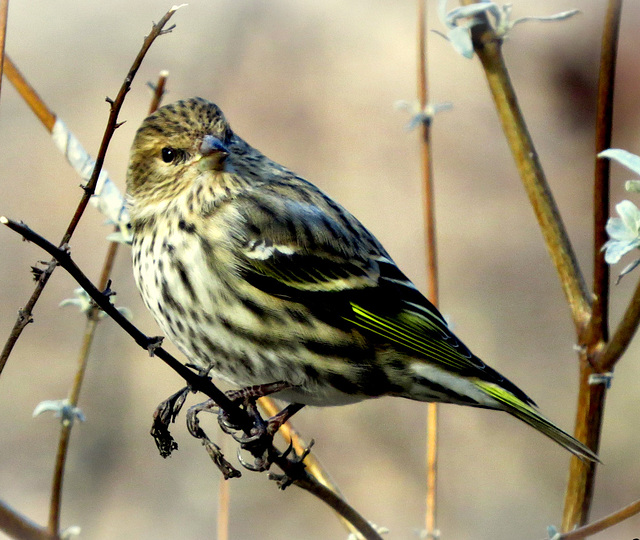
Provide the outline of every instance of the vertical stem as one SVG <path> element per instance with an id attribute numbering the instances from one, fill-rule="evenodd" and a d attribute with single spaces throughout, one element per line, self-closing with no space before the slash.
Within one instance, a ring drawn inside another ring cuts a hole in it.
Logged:
<path id="1" fill-rule="evenodd" d="M 607 385 L 601 384 L 589 385 L 589 376 L 595 372 L 593 366 L 598 364 L 592 361 L 599 358 L 605 344 L 609 338 L 609 269 L 600 250 L 607 239 L 605 224 L 609 214 L 610 198 L 610 160 L 596 158 L 597 154 L 611 146 L 615 73 L 622 0 L 610 0 L 605 18 L 602 39 L 598 91 L 596 134 L 595 148 L 596 152 L 594 182 L 594 288 L 592 314 L 586 334 L 581 342 L 586 346 L 586 352 L 582 355 L 580 369 L 580 384 L 576 419 L 575 436 L 596 452 L 598 449 L 602 425 Z M 595 482 L 596 463 L 585 463 L 572 457 L 565 497 L 562 530 L 569 531 L 588 522 Z"/>
<path id="2" fill-rule="evenodd" d="M 610 0 L 605 19 L 602 39 L 598 91 L 595 150 L 594 197 L 594 299 L 590 326 L 591 332 L 590 341 L 608 341 L 609 265 L 606 264 L 601 248 L 607 240 L 605 226 L 609 215 L 610 197 L 610 160 L 597 158 L 597 154 L 611 147 L 615 77 L 618 39 L 622 5 L 622 0 Z"/>
<path id="3" fill-rule="evenodd" d="M 578 408 L 576 418 L 576 427 L 574 436 L 596 452 L 598 451 L 600 439 L 606 393 L 606 386 L 602 384 L 590 385 L 589 376 L 595 372 L 587 359 L 586 355 L 582 355 L 580 366 L 580 379 Z M 568 482 L 565 497 L 562 530 L 566 532 L 588 521 L 595 483 L 596 463 L 582 461 L 573 456 L 570 465 Z"/>
<path id="4" fill-rule="evenodd" d="M 428 284 L 428 296 L 432 303 L 437 306 L 438 302 L 438 284 L 435 215 L 431 147 L 430 118 L 420 124 L 421 144 L 422 182 L 426 235 L 426 257 Z M 426 504 L 425 529 L 427 534 L 434 534 L 436 530 L 437 459 L 438 407 L 436 403 L 428 403 L 426 421 L 427 438 L 426 445 Z M 426 9 L 425 0 L 418 0 L 418 97 L 421 111 L 425 111 L 428 103 L 428 91 L 426 57 L 427 53 L 426 22 Z"/>
<path id="5" fill-rule="evenodd" d="M 53 478 L 48 527 L 50 534 L 57 535 L 59 531 L 63 480 L 71 433 L 72 423 L 62 425 L 55 465 Z M 82 346 L 79 356 L 78 366 L 68 400 L 69 404 L 73 407 L 77 406 L 88 362 L 89 355 L 99 320 L 101 311 L 97 306 L 89 312 Z M 115 261 L 119 246 L 117 242 L 110 242 L 100 277 L 98 286 L 100 290 L 106 289 Z M 156 85 L 149 113 L 153 113 L 160 103 L 164 94 L 164 90 L 168 73 L 162 72 Z M 44 110 L 48 110 L 38 97 L 36 102 L 41 103 Z"/>
<path id="6" fill-rule="evenodd" d="M 59 534 L 62 491 L 66 461 L 73 423 L 70 422 L 62 425 L 54 470 L 48 527 L 50 534 L 55 535 Z M 101 311 L 96 307 L 89 312 L 82 345 L 78 359 L 78 366 L 68 400 L 71 407 L 77 406 L 88 362 L 89 354 Z M 99 284 L 100 291 L 105 289 L 112 270 L 119 244 L 112 242 L 109 246 Z"/>
<path id="7" fill-rule="evenodd" d="M 218 501 L 217 524 L 216 530 L 217 530 L 216 540 L 229 540 L 229 525 L 230 503 L 230 482 L 221 476 L 220 477 L 219 482 Z M 224 453 L 224 443 L 227 439 L 227 437 L 222 437 L 220 443 L 221 448 Z"/>

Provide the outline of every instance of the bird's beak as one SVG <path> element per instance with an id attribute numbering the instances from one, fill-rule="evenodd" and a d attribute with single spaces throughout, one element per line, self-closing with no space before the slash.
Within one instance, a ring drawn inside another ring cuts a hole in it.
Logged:
<path id="1" fill-rule="evenodd" d="M 199 161 L 199 165 L 202 170 L 222 170 L 224 167 L 224 163 L 230 152 L 227 146 L 222 143 L 218 138 L 212 135 L 205 135 L 199 147 L 201 157 Z"/>
<path id="2" fill-rule="evenodd" d="M 200 152 L 203 157 L 207 157 L 216 154 L 221 154 L 225 156 L 229 155 L 229 149 L 217 138 L 212 135 L 205 135 L 200 146 Z"/>

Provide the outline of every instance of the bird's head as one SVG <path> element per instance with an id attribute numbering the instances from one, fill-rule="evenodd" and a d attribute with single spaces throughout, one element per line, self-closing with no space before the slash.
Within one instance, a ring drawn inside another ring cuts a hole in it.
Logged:
<path id="1" fill-rule="evenodd" d="M 135 136 L 131 151 L 127 177 L 127 193 L 133 204 L 158 203 L 175 198 L 191 188 L 200 180 L 215 185 L 215 178 L 226 171 L 232 140 L 234 136 L 221 110 L 214 104 L 201 98 L 191 98 L 164 106 L 145 119 Z"/>

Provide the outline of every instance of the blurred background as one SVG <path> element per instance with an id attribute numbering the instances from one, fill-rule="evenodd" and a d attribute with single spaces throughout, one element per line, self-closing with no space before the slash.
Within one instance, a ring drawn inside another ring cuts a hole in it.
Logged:
<path id="1" fill-rule="evenodd" d="M 127 98 L 105 167 L 123 190 L 130 143 L 148 108 L 151 92 L 145 85 L 165 69 L 170 72 L 166 102 L 198 95 L 219 103 L 236 132 L 271 157 L 310 179 L 347 207 L 375 233 L 406 273 L 422 287 L 426 278 L 417 132 L 407 132 L 408 113 L 394 109 L 395 101 L 416 96 L 416 6 L 414 1 L 194 0 L 172 18 L 177 28 L 154 44 Z M 444 39 L 430 32 L 428 61 L 431 100 L 455 104 L 435 120 L 433 136 L 442 310 L 462 339 L 481 357 L 527 391 L 553 420 L 571 432 L 574 420 L 578 372 L 570 314 L 500 128 L 479 62 L 459 57 Z M 183 384 L 173 372 L 140 349 L 108 320 L 99 328 L 80 404 L 88 420 L 73 431 L 63 496 L 62 525 L 80 525 L 85 539 L 215 539 L 219 474 L 200 444 L 186 433 L 183 415 L 172 429 L 181 449 L 163 461 L 148 433 L 154 407 Z M 595 98 L 604 0 L 558 0 L 533 3 L 515 0 L 513 16 L 546 15 L 578 7 L 583 13 L 565 22 L 518 24 L 505 44 L 504 53 L 528 123 L 587 280 L 591 281 L 591 195 Z M 441 409 L 438 524 L 444 539 L 543 539 L 549 524 L 560 525 L 569 453 L 506 414 L 445 405 Z M 95 156 L 109 112 L 104 96 L 114 97 L 149 28 L 170 6 L 152 0 L 96 2 L 66 0 L 62 2 L 11 2 L 8 23 L 7 52 L 53 111 L 64 120 Z M 59 425 L 51 416 L 30 417 L 39 401 L 66 397 L 73 377 L 86 318 L 74 309 L 57 307 L 77 285 L 60 269 L 54 274 L 0 380 L 0 498 L 37 522 L 45 524 Z M 294 420 L 351 503 L 368 519 L 390 529 L 389 539 L 415 539 L 424 522 L 424 404 L 388 398 L 341 408 L 305 409 Z M 54 147 L 47 133 L 5 79 L 0 104 L 0 213 L 23 221 L 55 242 L 61 237 L 81 195 L 78 178 Z M 640 497 L 638 347 L 635 343 L 620 363 L 608 398 L 592 518 L 599 518 Z M 323 504 L 293 487 L 282 493 L 263 475 L 246 472 L 231 484 L 231 539 L 347 538 L 339 522 Z M 616 92 L 614 145 L 640 154 L 638 35 L 640 4 L 628 1 L 623 12 Z M 0 343 L 4 341 L 34 286 L 28 268 L 45 254 L 7 230 L 0 230 Z M 97 281 L 107 247 L 102 216 L 89 207 L 72 242 L 72 256 Z M 121 249 L 113 276 L 118 304 L 132 308 L 136 323 L 149 334 L 159 333 L 133 286 L 129 250 Z M 617 322 L 638 279 L 637 271 L 613 289 L 612 318 Z M 640 533 L 638 516 L 598 537 L 629 540 Z M 612 202 L 635 197 L 622 191 L 629 172 L 613 166 Z M 429 3 L 430 27 L 442 30 L 433 1 Z M 235 449 L 229 441 L 226 455 L 235 462 Z M 208 430 L 220 440 L 213 421 Z"/>

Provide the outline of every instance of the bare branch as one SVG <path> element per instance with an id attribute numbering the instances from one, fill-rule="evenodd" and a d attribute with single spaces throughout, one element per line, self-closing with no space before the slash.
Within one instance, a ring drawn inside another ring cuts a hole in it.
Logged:
<path id="1" fill-rule="evenodd" d="M 553 540 L 576 540 L 586 538 L 609 528 L 631 517 L 640 513 L 640 499 L 625 507 L 601 519 L 589 524 L 558 536 Z"/>
<path id="2" fill-rule="evenodd" d="M 11 537 L 23 540 L 60 540 L 58 535 L 50 535 L 46 529 L 34 523 L 26 517 L 22 515 L 2 501 L 0 501 L 0 531 L 2 531 Z"/>

